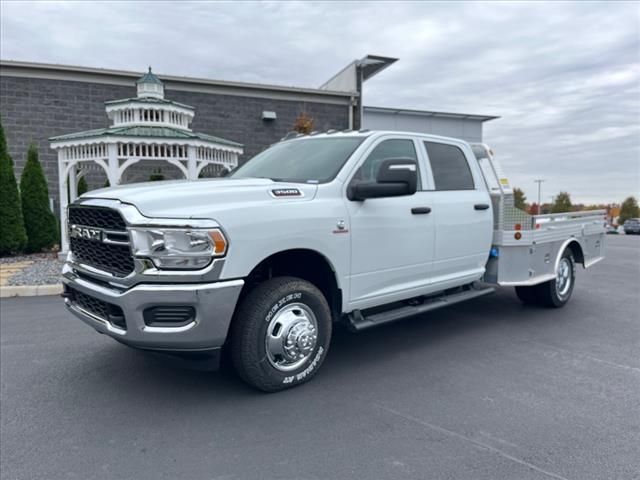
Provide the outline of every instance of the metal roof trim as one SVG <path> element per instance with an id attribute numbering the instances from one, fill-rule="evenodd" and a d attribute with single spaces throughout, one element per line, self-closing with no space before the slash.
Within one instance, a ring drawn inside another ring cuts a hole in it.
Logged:
<path id="1" fill-rule="evenodd" d="M 353 92 L 330 91 L 312 88 L 243 82 L 170 75 L 156 75 L 164 82 L 173 82 L 181 84 L 197 84 L 213 86 L 277 92 L 317 95 L 331 97 L 349 97 L 354 96 Z M 0 59 L 0 75 L 5 75 L 2 69 L 18 68 L 56 72 L 100 75 L 106 77 L 125 77 L 132 80 L 132 86 L 140 77 L 140 73 L 126 70 L 108 69 L 59 64 L 55 64 L 9 60 Z"/>

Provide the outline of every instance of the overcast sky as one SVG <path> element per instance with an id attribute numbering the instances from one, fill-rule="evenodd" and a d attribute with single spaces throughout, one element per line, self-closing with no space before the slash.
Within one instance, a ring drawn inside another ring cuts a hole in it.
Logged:
<path id="1" fill-rule="evenodd" d="M 537 200 L 534 178 L 544 178 L 543 201 L 562 190 L 571 192 L 574 202 L 620 202 L 626 195 L 640 195 L 640 4 L 635 2 L 421 3 L 302 3 L 112 2 L 1 2 L 1 58 L 142 71 L 150 64 L 157 73 L 219 79 L 317 87 L 352 60 L 370 54 L 398 57 L 400 61 L 365 84 L 366 105 L 498 115 L 503 117 L 485 124 L 485 141 L 493 147 L 514 185 L 522 187 L 531 201 Z"/>

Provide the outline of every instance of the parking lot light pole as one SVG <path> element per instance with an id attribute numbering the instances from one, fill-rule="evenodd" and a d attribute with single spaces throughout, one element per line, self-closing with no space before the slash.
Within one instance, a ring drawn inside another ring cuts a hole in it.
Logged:
<path id="1" fill-rule="evenodd" d="M 542 179 L 537 179 L 533 181 L 538 184 L 538 199 L 537 214 L 539 215 L 541 212 L 541 184 L 546 180 Z"/>

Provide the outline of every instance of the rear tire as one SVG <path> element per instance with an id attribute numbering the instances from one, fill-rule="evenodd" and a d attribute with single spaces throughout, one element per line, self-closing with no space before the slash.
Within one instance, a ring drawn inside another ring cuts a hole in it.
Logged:
<path id="1" fill-rule="evenodd" d="M 243 299 L 232 321 L 231 340 L 230 344 L 233 363 L 238 374 L 247 383 L 265 392 L 273 392 L 297 386 L 311 379 L 319 369 L 328 351 L 332 332 L 332 319 L 328 303 L 320 290 L 309 282 L 293 277 L 277 277 L 268 280 L 258 286 Z"/>
<path id="2" fill-rule="evenodd" d="M 516 293 L 518 297 L 524 304 L 544 306 L 550 308 L 559 308 L 564 306 L 570 299 L 575 283 L 575 261 L 572 253 L 570 249 L 566 249 L 560 258 L 555 279 L 533 286 L 519 286 L 515 287 Z"/>
<path id="3" fill-rule="evenodd" d="M 538 295 L 541 305 L 550 308 L 561 308 L 568 302 L 571 297 L 575 283 L 575 261 L 572 253 L 570 249 L 566 249 L 561 256 L 556 273 L 556 278 L 548 282 L 538 285 Z"/>
<path id="4" fill-rule="evenodd" d="M 535 286 L 516 286 L 515 288 L 516 294 L 522 303 L 529 305 L 535 305 L 539 304 L 539 301 L 537 291 L 537 285 Z"/>

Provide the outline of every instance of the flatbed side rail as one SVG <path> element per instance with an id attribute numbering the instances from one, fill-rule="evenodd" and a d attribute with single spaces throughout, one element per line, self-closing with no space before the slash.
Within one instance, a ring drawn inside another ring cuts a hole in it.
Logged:
<path id="1" fill-rule="evenodd" d="M 532 223 L 531 228 L 534 230 L 544 229 L 553 230 L 557 228 L 566 227 L 576 224 L 583 224 L 588 223 L 601 224 L 604 230 L 606 223 L 606 210 L 590 210 L 588 211 L 569 212 L 550 214 L 533 215 L 531 219 Z"/>

